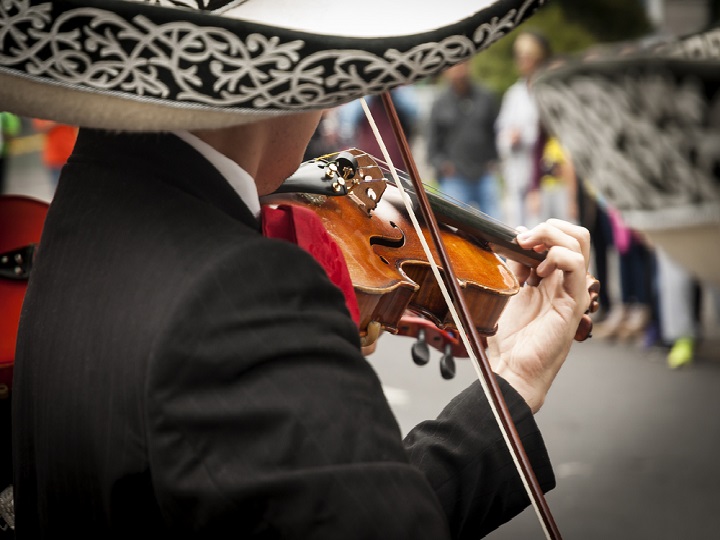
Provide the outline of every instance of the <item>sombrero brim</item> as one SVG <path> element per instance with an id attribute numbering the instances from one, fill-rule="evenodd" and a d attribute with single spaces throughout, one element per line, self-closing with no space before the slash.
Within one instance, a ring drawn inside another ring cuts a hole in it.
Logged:
<path id="1" fill-rule="evenodd" d="M 372 11 L 372 2 L 350 7 L 344 2 L 305 2 L 307 17 L 298 17 L 297 3 L 286 0 L 206 2 L 211 10 L 200 11 L 195 2 L 150 2 L 122 0 L 96 1 L 56 1 L 8 0 L 4 3 L 0 60 L 0 101 L 2 108 L 24 116 L 47 118 L 74 125 L 129 130 L 201 129 L 227 126 L 272 116 L 332 107 L 365 95 L 379 93 L 435 74 L 463 60 L 507 34 L 546 0 L 451 0 L 444 2 L 413 2 L 409 11 L 405 2 L 387 3 L 385 14 L 375 10 L 373 20 L 364 10 Z M 380 17 L 394 18 L 400 28 L 393 36 L 391 23 L 371 24 Z M 390 10 L 405 6 L 403 20 Z M 256 7 L 268 4 L 267 17 Z"/>
<path id="2" fill-rule="evenodd" d="M 720 153 L 720 103 L 717 98 L 720 87 L 720 66 L 715 62 L 647 58 L 640 61 L 634 59 L 593 63 L 589 65 L 565 67 L 535 82 L 535 93 L 543 119 L 571 156 L 579 175 L 591 182 L 623 215 L 629 225 L 641 229 L 664 226 L 668 218 L 677 225 L 695 225 L 702 222 L 720 221 Z"/>
<path id="3" fill-rule="evenodd" d="M 674 243 L 663 247 L 676 254 L 681 246 L 686 261 L 696 274 L 720 283 L 720 257 L 712 267 L 687 253 L 701 234 L 713 236 L 720 232 L 720 118 L 720 61 L 710 49 L 701 46 L 710 38 L 697 36 L 686 40 L 649 47 L 615 47 L 557 64 L 549 68 L 532 83 L 542 119 L 568 152 L 579 176 L 591 183 L 606 200 L 620 211 L 627 225 L 646 234 L 659 244 Z M 679 237 L 684 239 L 679 247 L 676 243 Z"/>
<path id="4" fill-rule="evenodd" d="M 617 59 L 602 59 L 561 65 L 546 72 L 533 84 L 542 119 L 568 151 L 579 174 L 594 185 L 622 213 L 629 225 L 642 230 L 666 225 L 669 219 L 678 226 L 720 221 L 720 127 L 720 63 L 714 59 L 689 60 L 672 57 L 633 56 Z"/>

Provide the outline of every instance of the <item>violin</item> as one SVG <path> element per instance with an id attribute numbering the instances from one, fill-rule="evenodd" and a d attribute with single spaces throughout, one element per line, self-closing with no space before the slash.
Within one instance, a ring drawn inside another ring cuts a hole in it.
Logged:
<path id="1" fill-rule="evenodd" d="M 427 344 L 442 351 L 441 373 L 445 379 L 454 376 L 454 357 L 469 356 L 457 337 L 457 330 L 406 209 L 399 189 L 391 180 L 387 165 L 377 158 L 355 148 L 307 161 L 273 194 L 263 197 L 262 204 L 303 206 L 317 214 L 328 232 L 342 251 L 350 273 L 360 310 L 360 335 L 366 336 L 371 323 L 393 334 L 416 336 L 418 340 L 412 349 L 414 362 L 422 365 L 428 361 Z M 516 231 L 479 211 L 427 188 L 426 192 L 432 208 L 441 223 L 441 233 L 476 330 L 483 337 L 495 335 L 498 320 L 510 298 L 520 290 L 518 282 L 503 258 L 510 258 L 533 268 L 545 258 L 544 254 L 522 248 L 515 242 Z M 577 331 L 576 339 L 582 341 L 590 334 L 591 323 L 589 316 Z M 400 172 L 399 176 L 404 191 L 413 197 L 414 191 L 405 174 Z M 594 280 L 595 297 L 588 311 L 596 310 L 599 284 Z M 423 227 L 426 240 L 430 243 L 430 233 Z M 431 248 L 436 260 L 438 252 Z"/>

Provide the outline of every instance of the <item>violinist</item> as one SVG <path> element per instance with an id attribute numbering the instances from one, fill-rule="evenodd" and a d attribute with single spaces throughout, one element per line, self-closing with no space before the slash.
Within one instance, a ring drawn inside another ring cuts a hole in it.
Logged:
<path id="1" fill-rule="evenodd" d="M 529 1 L 445 2 L 430 22 L 386 12 L 389 24 L 345 11 L 341 2 L 161 2 L 115 1 L 109 8 L 95 2 L 10 2 L 20 14 L 5 22 L 27 40 L 3 49 L 0 97 L 17 112 L 82 126 L 49 210 L 26 296 L 20 323 L 13 388 L 13 442 L 16 538 L 48 538 L 67 532 L 81 538 L 143 537 L 432 539 L 481 537 L 522 511 L 530 503 L 478 382 L 466 389 L 436 418 L 417 426 L 404 441 L 374 372 L 363 356 L 358 331 L 342 292 L 315 257 L 291 242 L 262 235 L 264 212 L 258 197 L 273 192 L 297 168 L 324 106 L 401 84 L 466 59 L 451 43 L 463 42 L 471 54 L 491 38 L 481 30 L 494 20 L 513 26 L 534 10 Z M 534 418 L 563 362 L 587 303 L 588 233 L 575 225 L 552 220 L 518 236 L 521 247 L 548 249 L 545 260 L 533 272 L 513 264 L 518 280 L 528 283 L 510 302 L 487 349 L 503 393 L 543 491 L 556 484 L 549 458 Z M 11 59 L 22 48 L 59 54 L 24 62 Z M 320 231 L 316 240 L 320 250 L 331 249 Z M 78 61 L 67 63 L 61 53 L 70 48 Z M 398 68 L 397 53 L 413 60 Z M 379 38 L 354 37 L 358 28 Z M 397 10 L 403 3 L 385 3 L 384 9 Z"/>

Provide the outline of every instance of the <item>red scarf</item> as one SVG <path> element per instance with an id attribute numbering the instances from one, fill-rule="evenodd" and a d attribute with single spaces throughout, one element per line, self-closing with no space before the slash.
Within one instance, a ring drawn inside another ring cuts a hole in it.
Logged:
<path id="1" fill-rule="evenodd" d="M 329 278 L 344 294 L 347 308 L 356 324 L 360 323 L 360 311 L 348 269 L 342 252 L 337 244 L 328 233 L 319 217 L 310 210 L 299 206 L 289 205 L 280 205 L 276 208 L 262 205 L 261 218 L 262 232 L 265 237 L 283 239 L 299 246 L 312 255 L 325 270 Z"/>

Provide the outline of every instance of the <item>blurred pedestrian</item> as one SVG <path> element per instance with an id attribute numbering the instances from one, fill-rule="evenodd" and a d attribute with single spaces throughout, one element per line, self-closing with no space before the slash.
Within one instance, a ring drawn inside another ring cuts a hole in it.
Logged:
<path id="1" fill-rule="evenodd" d="M 473 206 L 491 217 L 501 219 L 497 170 L 497 155 L 494 127 L 498 112 L 497 99 L 491 91 L 471 78 L 470 61 L 466 61 L 447 70 L 442 77 L 447 83 L 446 87 L 437 97 L 432 106 L 428 125 L 427 158 L 434 169 L 440 191 L 456 200 Z"/>
<path id="2" fill-rule="evenodd" d="M 535 172 L 526 200 L 528 219 L 525 225 L 532 225 L 553 218 L 574 222 L 578 220 L 577 197 L 577 179 L 574 166 L 567 152 L 556 137 L 551 135 L 541 126 L 540 133 L 536 147 Z"/>
<path id="3" fill-rule="evenodd" d="M 698 309 L 699 285 L 696 279 L 684 268 L 673 260 L 662 247 L 657 247 L 656 251 L 658 275 L 658 289 L 660 332 L 662 341 L 671 347 L 666 358 L 668 367 L 675 369 L 692 363 L 699 327 Z"/>
<path id="4" fill-rule="evenodd" d="M 530 218 L 527 214 L 526 197 L 532 186 L 538 158 L 536 151 L 540 129 L 539 115 L 536 104 L 531 92 L 531 78 L 551 55 L 550 44 L 542 34 L 532 31 L 524 31 L 518 35 L 513 45 L 514 62 L 520 78 L 504 93 L 496 125 L 497 147 L 500 156 L 504 190 L 503 200 L 505 222 L 513 226 L 526 224 Z"/>
<path id="5" fill-rule="evenodd" d="M 576 174 L 577 184 L 577 198 L 578 220 L 580 225 L 588 229 L 590 233 L 594 268 L 593 275 L 604 285 L 600 288 L 598 300 L 600 309 L 593 315 L 593 320 L 598 322 L 607 317 L 611 309 L 611 300 L 608 283 L 608 256 L 613 246 L 613 238 L 612 227 L 606 206 L 606 201 L 593 185 L 584 178 L 579 178 Z"/>
<path id="6" fill-rule="evenodd" d="M 605 319 L 594 326 L 593 336 L 600 338 L 616 339 L 620 341 L 636 341 L 644 336 L 645 332 L 653 317 L 653 284 L 655 268 L 654 251 L 636 231 L 626 226 L 617 210 L 609 206 L 608 210 L 613 232 L 613 243 L 618 253 L 620 288 L 620 303 L 615 303 Z"/>

